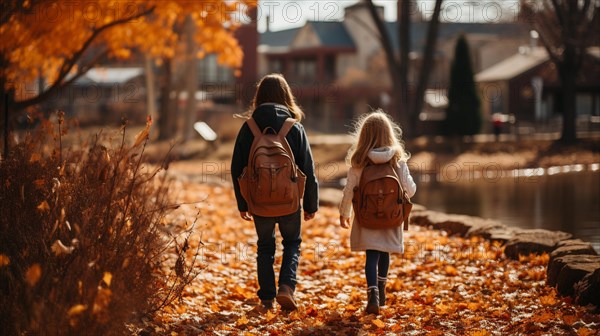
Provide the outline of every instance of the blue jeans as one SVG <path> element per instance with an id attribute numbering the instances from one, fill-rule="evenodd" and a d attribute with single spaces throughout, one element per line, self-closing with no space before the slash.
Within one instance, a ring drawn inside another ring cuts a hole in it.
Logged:
<path id="1" fill-rule="evenodd" d="M 275 298 L 276 294 L 275 276 L 273 266 L 275 258 L 276 245 L 275 232 L 275 225 L 279 223 L 279 230 L 283 239 L 282 243 L 284 248 L 282 262 L 279 275 L 279 287 L 283 284 L 287 285 L 295 291 L 296 283 L 296 274 L 300 252 L 301 236 L 301 210 L 296 211 L 298 212 L 289 215 L 278 217 L 262 217 L 254 215 L 254 220 L 256 231 L 258 236 L 257 265 L 258 278 L 259 286 L 258 295 L 261 300 L 270 300 Z"/>

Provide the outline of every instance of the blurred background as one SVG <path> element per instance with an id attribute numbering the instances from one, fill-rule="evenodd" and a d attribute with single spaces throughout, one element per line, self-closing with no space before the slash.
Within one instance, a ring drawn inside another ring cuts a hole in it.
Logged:
<path id="1" fill-rule="evenodd" d="M 283 73 L 307 116 L 303 122 L 309 132 L 322 187 L 333 193 L 342 189 L 347 168 L 343 160 L 352 141 L 348 134 L 356 117 L 382 107 L 402 125 L 406 146 L 412 157 L 409 164 L 419 186 L 415 201 L 433 210 L 492 218 L 512 226 L 566 231 L 591 242 L 600 250 L 600 39 L 600 1 L 223 1 L 29 1 L 3 1 L 0 7 L 0 74 L 3 158 L 41 117 L 55 118 L 58 110 L 77 123 L 78 135 L 93 134 L 101 129 L 118 129 L 124 117 L 132 127 L 143 127 L 149 115 L 153 121 L 148 158 L 156 161 L 175 143 L 172 167 L 180 174 L 203 181 L 227 180 L 233 141 L 244 119 L 233 117 L 247 111 L 258 80 L 267 73 Z M 74 135 L 65 142 L 75 145 L 78 138 Z"/>

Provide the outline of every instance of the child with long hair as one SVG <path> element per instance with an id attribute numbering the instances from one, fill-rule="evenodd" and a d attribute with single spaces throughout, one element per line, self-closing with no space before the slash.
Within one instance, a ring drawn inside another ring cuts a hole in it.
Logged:
<path id="1" fill-rule="evenodd" d="M 293 296 L 297 282 L 296 275 L 300 253 L 301 235 L 301 210 L 304 210 L 304 220 L 313 219 L 318 209 L 318 186 L 314 171 L 314 165 L 311 150 L 306 133 L 300 122 L 304 114 L 297 104 L 290 88 L 284 77 L 279 74 L 271 74 L 261 78 L 248 113 L 248 118 L 256 132 L 274 131 L 279 133 L 290 118 L 295 120 L 285 137 L 293 154 L 296 165 L 306 176 L 303 203 L 298 205 L 298 210 L 291 214 L 280 216 L 261 216 L 249 212 L 248 202 L 241 194 L 239 179 L 248 163 L 254 135 L 248 122 L 244 123 L 236 139 L 231 166 L 231 173 L 240 217 L 248 222 L 253 220 L 258 237 L 257 268 L 259 288 L 258 295 L 264 308 L 271 309 L 275 298 L 284 310 L 295 310 L 297 306 Z M 278 223 L 284 249 L 278 284 L 280 289 L 277 291 L 273 266 L 276 250 L 275 227 Z"/>
<path id="2" fill-rule="evenodd" d="M 401 140 L 401 129 L 395 125 L 389 116 L 379 109 L 362 117 L 357 123 L 355 133 L 355 141 L 348 153 L 347 162 L 351 167 L 348 172 L 347 181 L 340 206 L 340 225 L 344 228 L 349 228 L 352 209 L 352 201 L 356 187 L 358 187 L 363 169 L 369 164 L 381 164 L 388 163 L 394 167 L 403 189 L 411 198 L 416 191 L 416 186 L 411 176 L 407 165 L 408 155 Z M 367 282 L 367 301 L 366 312 L 377 314 L 380 306 L 384 306 L 386 301 L 385 290 L 390 261 L 390 253 L 404 253 L 403 231 L 401 225 L 395 228 L 379 229 L 371 229 L 361 226 L 355 218 L 352 224 L 351 235 L 351 251 L 366 251 L 365 273 Z"/>

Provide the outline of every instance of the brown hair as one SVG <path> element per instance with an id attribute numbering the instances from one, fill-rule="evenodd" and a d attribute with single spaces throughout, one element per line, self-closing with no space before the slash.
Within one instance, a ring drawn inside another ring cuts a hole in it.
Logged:
<path id="1" fill-rule="evenodd" d="M 354 167 L 361 168 L 367 164 L 368 155 L 370 150 L 381 147 L 391 147 L 397 151 L 389 162 L 395 165 L 399 160 L 406 161 L 410 156 L 405 150 L 403 142 L 400 140 L 402 133 L 401 128 L 392 121 L 392 118 L 380 109 L 361 116 L 355 124 L 355 130 L 352 134 L 354 138 L 353 144 L 348 153 L 346 160 L 348 164 Z"/>
<path id="2" fill-rule="evenodd" d="M 299 122 L 304 117 L 304 113 L 296 103 L 293 93 L 283 75 L 279 74 L 270 74 L 263 77 L 257 86 L 256 92 L 249 109 L 247 113 L 248 117 L 252 115 L 258 106 L 265 103 L 274 103 L 286 106 L 294 118 Z"/>

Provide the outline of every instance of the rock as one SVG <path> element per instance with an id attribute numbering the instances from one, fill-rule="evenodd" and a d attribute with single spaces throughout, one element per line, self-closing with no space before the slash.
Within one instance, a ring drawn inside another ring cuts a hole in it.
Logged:
<path id="1" fill-rule="evenodd" d="M 410 220 L 410 224 L 419 226 L 428 227 L 431 223 L 428 218 L 427 211 L 414 213 L 416 212 L 412 211 L 411 210 Z"/>
<path id="2" fill-rule="evenodd" d="M 591 273 L 587 275 L 580 281 L 574 285 L 575 297 L 576 302 L 581 305 L 585 305 L 592 304 L 596 306 L 596 307 L 600 307 L 600 268 Z"/>
<path id="3" fill-rule="evenodd" d="M 600 268 L 600 256 L 579 255 L 575 255 L 572 257 L 577 257 L 576 261 L 567 263 L 560 271 L 558 277 L 556 286 L 558 292 L 562 295 L 569 296 L 574 294 L 574 285 L 580 281 L 586 276 L 593 273 L 595 271 Z"/>
<path id="4" fill-rule="evenodd" d="M 509 241 L 514 238 L 516 233 L 522 231 L 516 228 L 510 227 L 506 227 L 502 228 L 492 228 L 485 233 L 490 236 L 486 237 L 491 241 L 497 241 L 504 245 Z"/>
<path id="5" fill-rule="evenodd" d="M 411 213 L 411 214 L 417 212 L 422 212 L 427 210 L 424 206 L 419 204 L 413 203 L 413 207 Z"/>
<path id="6" fill-rule="evenodd" d="M 491 220 L 484 220 L 470 228 L 466 235 L 468 237 L 479 236 L 485 239 L 490 239 L 492 232 L 508 231 L 508 228 L 504 225 L 498 222 Z"/>
<path id="7" fill-rule="evenodd" d="M 565 255 L 565 256 L 554 258 L 549 264 L 547 270 L 547 283 L 549 286 L 556 287 L 558 292 L 562 295 L 572 295 L 574 291 L 573 285 L 589 274 L 600 268 L 600 256 L 594 255 Z"/>
<path id="8" fill-rule="evenodd" d="M 426 211 L 424 212 L 413 216 L 413 221 L 416 225 L 425 226 L 430 226 L 435 229 L 447 231 L 450 236 L 456 234 L 462 236 L 464 236 L 474 224 L 473 217 L 462 215 L 451 215 L 440 212 L 432 211 Z"/>
<path id="9" fill-rule="evenodd" d="M 434 228 L 436 228 L 445 231 L 450 235 L 456 235 L 464 237 L 469 230 L 474 226 L 473 222 L 468 220 L 467 216 L 457 215 L 449 215 L 445 220 L 435 223 Z"/>
<path id="10" fill-rule="evenodd" d="M 568 244 L 561 242 L 557 244 L 557 248 L 551 252 L 550 256 L 550 260 L 560 257 L 568 255 L 598 255 L 590 243 L 587 243 L 580 240 L 567 240 Z"/>
<path id="11" fill-rule="evenodd" d="M 533 230 L 525 230 L 517 231 L 512 239 L 506 243 L 505 254 L 509 258 L 517 260 L 520 255 L 528 255 L 532 253 L 536 254 L 549 253 L 554 249 L 558 242 L 571 238 L 573 236 L 568 233 L 560 231 L 552 231 L 540 229 L 535 229 Z"/>
<path id="12" fill-rule="evenodd" d="M 343 193 L 341 190 L 332 188 L 320 188 L 319 193 L 319 204 L 324 206 L 328 206 L 337 207 L 341 201 L 342 199 Z"/>
<path id="13" fill-rule="evenodd" d="M 568 240 L 563 240 L 557 243 L 556 248 L 558 248 L 566 245 L 581 244 L 588 244 L 588 242 L 586 242 L 580 239 L 566 239 Z"/>

